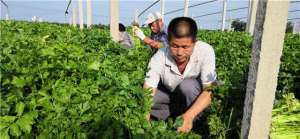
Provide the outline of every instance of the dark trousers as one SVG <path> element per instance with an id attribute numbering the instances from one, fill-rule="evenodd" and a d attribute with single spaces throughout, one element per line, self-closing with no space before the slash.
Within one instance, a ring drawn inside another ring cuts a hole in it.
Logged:
<path id="1" fill-rule="evenodd" d="M 176 117 L 181 115 L 189 109 L 198 97 L 202 91 L 201 85 L 200 81 L 199 81 L 195 79 L 185 79 L 177 86 L 174 92 L 171 92 L 167 89 L 161 84 L 159 85 L 158 90 L 155 95 L 154 98 L 154 102 L 153 106 L 151 110 L 151 116 L 156 118 L 158 119 L 165 120 L 170 117 Z"/>

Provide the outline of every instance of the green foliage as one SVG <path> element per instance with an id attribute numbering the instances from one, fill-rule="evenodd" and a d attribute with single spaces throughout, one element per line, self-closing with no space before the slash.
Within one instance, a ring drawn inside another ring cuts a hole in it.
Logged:
<path id="1" fill-rule="evenodd" d="M 234 20 L 231 24 L 231 28 L 235 29 L 234 30 L 234 31 L 238 31 L 241 32 L 246 30 L 246 22 L 238 20 Z"/>
<path id="2" fill-rule="evenodd" d="M 148 122 L 145 117 L 148 113 L 151 106 L 150 92 L 145 92 L 142 88 L 145 73 L 150 55 L 150 49 L 143 47 L 138 47 L 131 50 L 127 50 L 120 47 L 120 45 L 110 41 L 108 30 L 95 29 L 91 30 L 80 30 L 72 27 L 43 23 L 37 23 L 6 21 L 0 21 L 1 33 L 0 51 L 1 55 L 1 87 L 0 138 L 13 138 L 18 137 L 35 138 L 125 138 L 199 138 L 199 135 L 193 134 L 176 134 L 171 120 L 168 124 L 161 122 Z"/>
<path id="3" fill-rule="evenodd" d="M 252 40 L 250 36 L 245 33 L 241 32 L 227 32 L 205 31 L 200 31 L 198 34 L 199 40 L 206 42 L 214 47 L 215 52 L 216 56 L 216 66 L 218 78 L 224 84 L 215 90 L 214 89 L 213 103 L 212 103 L 210 112 L 208 112 L 208 119 L 210 131 L 210 138 L 239 138 L 240 126 L 241 126 L 242 112 L 246 88 L 248 68 L 250 62 L 251 42 Z"/>
<path id="4" fill-rule="evenodd" d="M 300 63 L 300 58 L 299 60 L 300 54 L 300 36 L 299 34 L 295 35 L 291 34 L 287 34 L 285 38 L 285 41 L 283 49 L 283 53 L 281 59 L 280 71 L 279 73 L 277 90 L 281 93 L 286 92 L 295 92 L 296 97 L 300 100 Z"/>
<path id="5" fill-rule="evenodd" d="M 293 31 L 293 23 L 290 21 L 288 21 L 286 27 L 286 31 L 284 32 L 288 33 L 292 33 Z"/>
<path id="6" fill-rule="evenodd" d="M 144 77 L 151 54 L 151 50 L 143 45 L 136 37 L 135 40 L 136 48 L 129 50 L 123 48 L 110 40 L 107 28 L 95 28 L 91 30 L 80 30 L 72 27 L 53 24 L 6 21 L 0 21 L 1 38 L 0 45 L 1 92 L 0 97 L 0 138 L 92 138 L 128 138 L 133 139 L 172 138 L 200 138 L 200 135 L 194 133 L 184 134 L 177 134 L 175 130 L 183 120 L 179 118 L 175 121 L 148 121 L 144 118 L 148 113 L 152 103 L 150 93 L 142 89 Z M 199 39 L 212 45 L 216 53 L 217 69 L 218 78 L 225 84 L 215 90 L 213 101 L 210 110 L 204 113 L 207 117 L 210 133 L 209 138 L 239 138 L 242 114 L 243 103 L 246 87 L 248 68 L 250 61 L 251 37 L 245 33 L 237 32 L 204 32 L 200 31 L 198 35 Z M 278 93 L 289 91 L 293 92 L 299 85 L 299 62 L 300 42 L 299 35 L 288 34 L 286 38 L 279 76 Z"/>
<path id="7" fill-rule="evenodd" d="M 293 93 L 287 93 L 283 95 L 283 99 L 279 100 L 275 105 L 272 112 L 272 122 L 271 137 L 275 139 L 288 139 L 286 138 L 292 139 L 296 139 L 300 137 L 300 101 L 295 98 Z"/>
<path id="8" fill-rule="evenodd" d="M 199 39 L 211 44 L 214 48 L 216 55 L 216 65 L 218 77 L 224 84 L 215 90 L 213 102 L 211 106 L 211 110 L 208 114 L 208 119 L 210 127 L 210 138 L 239 138 L 245 94 L 248 75 L 248 65 L 250 64 L 251 52 L 251 45 L 252 39 L 248 34 L 241 32 L 230 32 L 200 31 L 198 35 Z M 281 61 L 280 70 L 278 78 L 277 95 L 277 99 L 280 99 L 284 92 L 295 92 L 295 95 L 300 94 L 300 58 L 300 35 L 286 34 Z"/>

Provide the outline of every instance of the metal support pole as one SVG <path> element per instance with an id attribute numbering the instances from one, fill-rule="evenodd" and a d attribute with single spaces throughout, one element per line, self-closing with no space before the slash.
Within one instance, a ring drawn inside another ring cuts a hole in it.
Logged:
<path id="1" fill-rule="evenodd" d="M 188 10 L 189 0 L 185 0 L 184 3 L 184 16 L 187 17 L 188 15 Z"/>
<path id="2" fill-rule="evenodd" d="M 257 12 L 257 16 L 255 24 L 254 36 L 252 44 L 252 53 L 251 62 L 249 70 L 246 95 L 243 116 L 241 138 L 246 139 L 269 139 L 269 134 L 270 129 L 272 114 L 272 109 L 274 101 L 277 83 L 280 64 L 280 58 L 282 54 L 283 45 L 288 14 L 288 8 L 289 0 L 259 0 L 258 8 Z"/>
<path id="3" fill-rule="evenodd" d="M 72 25 L 72 20 L 73 20 L 71 15 L 70 17 L 69 15 L 69 25 Z"/>
<path id="4" fill-rule="evenodd" d="M 249 1 L 250 7 L 249 5 L 250 9 L 248 15 L 246 30 L 249 34 L 253 35 L 254 31 L 255 22 L 256 18 L 256 15 L 258 3 L 259 0 L 251 0 Z"/>
<path id="5" fill-rule="evenodd" d="M 165 9 L 165 0 L 161 0 L 161 13 L 163 21 L 164 21 L 164 17 Z"/>
<path id="6" fill-rule="evenodd" d="M 222 25 L 221 30 L 224 31 L 225 29 L 226 22 L 226 18 L 227 4 L 227 0 L 223 0 L 223 6 L 222 19 Z"/>
<path id="7" fill-rule="evenodd" d="M 83 29 L 84 28 L 83 23 L 83 11 L 82 0 L 78 0 L 78 4 L 79 16 L 80 29 Z"/>
<path id="8" fill-rule="evenodd" d="M 87 6 L 87 28 L 90 28 L 92 24 L 92 13 L 91 4 L 91 0 L 87 0 L 86 2 Z"/>
<path id="9" fill-rule="evenodd" d="M 7 12 L 5 15 L 5 20 L 9 20 L 9 14 Z"/>
<path id="10" fill-rule="evenodd" d="M 119 4 L 118 0 L 110 0 L 110 34 L 112 38 L 113 41 L 118 41 L 119 39 L 119 26 L 118 28 L 119 20 Z"/>
<path id="11" fill-rule="evenodd" d="M 76 4 L 73 3 L 72 6 L 72 21 L 73 27 L 76 27 L 77 25 L 77 20 L 76 15 L 77 17 L 77 8 Z"/>
<path id="12" fill-rule="evenodd" d="M 134 23 L 139 23 L 138 18 L 138 9 L 135 9 L 134 14 Z"/>

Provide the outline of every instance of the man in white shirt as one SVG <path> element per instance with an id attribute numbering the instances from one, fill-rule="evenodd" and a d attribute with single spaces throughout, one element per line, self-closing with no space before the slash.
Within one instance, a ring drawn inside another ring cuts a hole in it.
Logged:
<path id="1" fill-rule="evenodd" d="M 158 12 L 152 12 L 154 13 L 150 13 L 147 17 L 147 19 L 144 24 L 149 26 L 149 27 L 151 30 L 151 35 L 150 37 L 146 37 L 141 29 L 140 29 L 136 27 L 134 28 L 134 32 L 137 37 L 142 40 L 145 44 L 149 45 L 152 49 L 156 50 L 166 45 L 167 45 L 167 35 L 162 18 L 162 15 Z"/>
<path id="2" fill-rule="evenodd" d="M 149 63 L 149 71 L 147 72 L 144 84 L 144 88 L 152 90 L 152 94 L 154 97 L 154 103 L 150 113 L 152 117 L 165 120 L 170 117 L 183 116 L 183 124 L 176 130 L 179 132 L 188 132 L 192 129 L 195 118 L 209 106 L 211 101 L 211 94 L 210 87 L 215 84 L 216 80 L 215 65 L 215 56 L 213 48 L 208 44 L 197 40 L 197 27 L 196 23 L 193 19 L 186 17 L 178 17 L 171 21 L 168 28 L 168 37 L 169 45 L 159 50 L 151 59 Z"/>

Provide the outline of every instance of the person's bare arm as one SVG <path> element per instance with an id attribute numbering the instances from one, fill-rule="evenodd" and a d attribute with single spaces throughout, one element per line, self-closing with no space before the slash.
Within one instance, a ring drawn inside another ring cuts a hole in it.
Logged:
<path id="1" fill-rule="evenodd" d="M 198 97 L 194 103 L 185 113 L 185 115 L 187 115 L 192 118 L 194 119 L 197 115 L 210 105 L 211 101 L 211 92 L 209 91 L 203 91 Z"/>
<path id="2" fill-rule="evenodd" d="M 149 86 L 148 86 L 145 82 L 143 86 L 144 89 L 148 89 L 152 90 L 151 96 L 154 96 L 157 90 L 156 88 L 153 88 Z"/>
<path id="3" fill-rule="evenodd" d="M 186 133 L 190 131 L 192 129 L 193 123 L 194 118 L 201 112 L 210 105 L 211 101 L 211 92 L 209 91 L 203 91 L 198 97 L 191 107 L 182 115 L 183 119 L 183 124 L 177 130 L 177 132 L 182 132 Z"/>
<path id="4" fill-rule="evenodd" d="M 149 37 L 145 37 L 145 40 L 144 38 L 143 42 L 151 47 L 151 48 L 158 49 L 162 47 L 162 44 L 158 41 L 153 40 L 150 38 Z"/>

